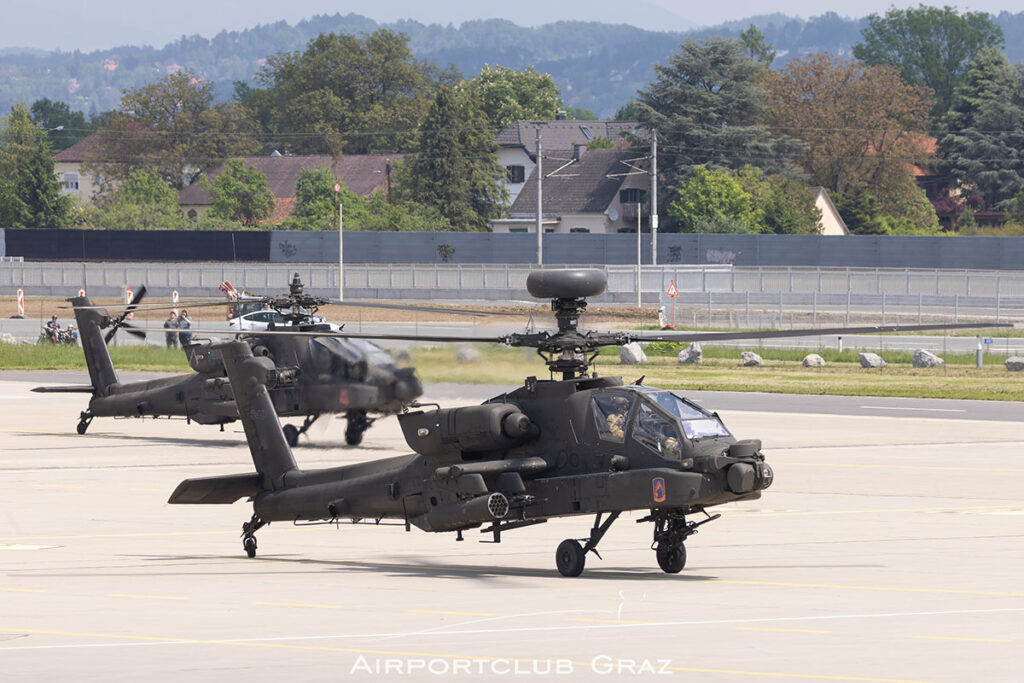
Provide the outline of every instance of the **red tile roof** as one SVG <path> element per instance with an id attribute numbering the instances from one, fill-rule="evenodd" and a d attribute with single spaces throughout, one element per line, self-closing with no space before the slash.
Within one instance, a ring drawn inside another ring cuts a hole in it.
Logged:
<path id="1" fill-rule="evenodd" d="M 254 167 L 267 177 L 268 188 L 278 201 L 279 209 L 281 200 L 294 200 L 297 180 L 301 171 L 306 168 L 328 168 L 335 178 L 356 194 L 367 197 L 386 185 L 386 166 L 389 161 L 394 162 L 401 159 L 402 155 L 369 154 L 365 155 L 345 155 L 337 159 L 328 155 L 243 157 L 244 165 Z M 208 205 L 212 203 L 208 192 L 197 182 L 179 191 L 179 205 Z M 207 175 L 211 179 L 217 176 L 224 168 L 220 167 Z"/>

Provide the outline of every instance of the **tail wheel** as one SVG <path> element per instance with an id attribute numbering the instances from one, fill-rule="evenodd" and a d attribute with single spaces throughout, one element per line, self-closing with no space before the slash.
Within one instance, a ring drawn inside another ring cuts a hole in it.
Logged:
<path id="1" fill-rule="evenodd" d="M 680 572 L 686 564 L 686 550 L 684 545 L 680 543 L 677 545 L 659 544 L 656 553 L 657 560 L 660 567 L 665 573 L 675 574 Z"/>
<path id="2" fill-rule="evenodd" d="M 283 432 L 287 443 L 290 447 L 294 447 L 298 444 L 299 432 L 298 428 L 290 424 L 283 425 Z"/>
<path id="3" fill-rule="evenodd" d="M 559 571 L 563 576 L 570 577 L 578 577 L 582 572 L 585 565 L 585 553 L 580 543 L 572 539 L 568 539 L 560 543 L 556 551 L 556 564 Z"/>
<path id="4" fill-rule="evenodd" d="M 256 554 L 257 545 L 255 537 L 250 537 L 245 538 L 243 542 L 244 549 L 246 553 L 249 558 L 254 558 Z"/>

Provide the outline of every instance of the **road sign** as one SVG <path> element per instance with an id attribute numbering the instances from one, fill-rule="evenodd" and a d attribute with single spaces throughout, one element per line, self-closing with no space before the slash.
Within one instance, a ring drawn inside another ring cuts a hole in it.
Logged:
<path id="1" fill-rule="evenodd" d="M 992 344 L 994 340 L 993 338 L 984 338 L 984 343 L 987 344 Z"/>
<path id="2" fill-rule="evenodd" d="M 341 184 L 337 182 L 334 185 L 334 190 L 336 194 L 341 192 Z"/>
<path id="3" fill-rule="evenodd" d="M 669 287 L 667 291 L 667 295 L 671 297 L 678 297 L 679 293 L 674 283 L 674 281 L 670 281 Z"/>
<path id="4" fill-rule="evenodd" d="M 177 290 L 172 290 L 172 303 L 176 305 L 179 301 L 179 294 Z M 175 306 L 173 309 L 174 314 L 177 315 L 179 312 L 178 308 Z"/>
<path id="5" fill-rule="evenodd" d="M 18 318 L 24 318 L 25 312 L 24 297 L 24 293 L 22 289 L 17 289 L 17 298 Z"/>

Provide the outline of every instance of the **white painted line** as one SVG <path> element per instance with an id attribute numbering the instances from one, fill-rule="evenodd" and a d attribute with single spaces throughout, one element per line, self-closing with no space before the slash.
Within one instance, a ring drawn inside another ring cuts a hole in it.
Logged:
<path id="1" fill-rule="evenodd" d="M 859 406 L 860 409 L 889 410 L 915 411 L 926 412 L 967 413 L 967 411 L 963 409 L 951 409 L 929 408 L 896 407 L 892 406 Z"/>
<path id="2" fill-rule="evenodd" d="M 469 629 L 455 628 L 444 629 L 438 628 L 417 631 L 284 636 L 251 638 L 238 638 L 154 640 L 146 642 L 104 643 L 86 643 L 22 646 L 0 646 L 0 651 L 130 647 L 175 645 L 250 644 L 297 641 L 350 640 L 429 637 L 439 636 L 551 632 L 590 630 L 661 628 L 676 626 L 696 626 L 834 621 L 853 619 L 878 619 L 975 614 L 1024 613 L 1023 608 L 1003 608 L 913 612 L 869 613 L 752 618 L 651 622 L 584 623 L 578 622 L 564 626 L 537 626 Z M 77 634 L 69 633 L 68 636 L 80 636 L 100 639 L 105 637 L 132 638 L 132 636 L 112 636 L 101 634 Z M 0 631 L 33 634 L 31 629 L 21 630 L 5 628 Z M 48 634 L 44 632 L 40 635 L 63 635 L 59 633 Z"/>

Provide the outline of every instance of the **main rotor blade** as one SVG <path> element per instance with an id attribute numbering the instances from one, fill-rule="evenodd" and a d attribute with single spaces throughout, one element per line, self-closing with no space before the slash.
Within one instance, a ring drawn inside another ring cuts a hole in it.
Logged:
<path id="1" fill-rule="evenodd" d="M 252 336 L 330 337 L 348 339 L 369 339 L 403 341 L 423 341 L 443 343 L 473 342 L 484 343 L 505 343 L 507 337 L 482 337 L 403 334 L 357 333 L 322 331 L 307 331 L 280 329 L 260 331 L 245 331 L 217 330 L 193 328 L 189 332 L 197 334 Z"/>
<path id="2" fill-rule="evenodd" d="M 937 330 L 994 328 L 1011 328 L 1014 324 L 988 321 L 971 323 L 939 323 L 915 325 L 893 325 L 823 328 L 809 328 L 786 330 L 774 330 L 739 332 L 687 332 L 652 334 L 642 334 L 625 333 L 630 341 L 640 341 L 693 342 L 780 338 L 810 336 L 828 336 L 850 334 L 868 334 L 891 333 Z"/>

